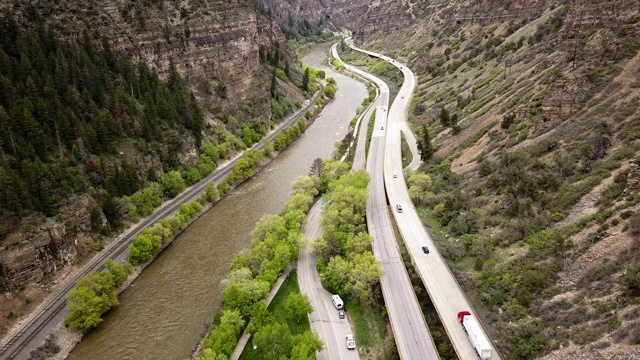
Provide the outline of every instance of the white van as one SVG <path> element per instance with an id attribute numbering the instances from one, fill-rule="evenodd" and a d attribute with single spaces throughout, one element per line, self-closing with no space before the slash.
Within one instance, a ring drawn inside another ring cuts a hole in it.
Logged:
<path id="1" fill-rule="evenodd" d="M 339 295 L 332 295 L 332 301 L 335 307 L 339 310 L 340 310 L 344 308 L 344 304 L 342 300 Z"/>

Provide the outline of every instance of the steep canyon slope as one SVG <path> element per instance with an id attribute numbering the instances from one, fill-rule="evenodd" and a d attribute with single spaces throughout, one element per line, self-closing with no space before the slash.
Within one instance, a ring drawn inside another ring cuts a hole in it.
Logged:
<path id="1" fill-rule="evenodd" d="M 28 312 L 45 294 L 56 278 L 100 248 L 136 217 L 127 216 L 127 200 L 122 200 L 172 170 L 196 166 L 203 172 L 254 141 L 304 98 L 298 87 L 303 78 L 296 56 L 284 46 L 284 36 L 277 25 L 251 0 L 221 1 L 43 1 L 19 2 L 2 0 L 0 4 L 2 24 L 0 65 L 3 71 L 0 117 L 2 161 L 0 201 L 0 288 L 6 298 L 2 305 L 2 334 L 8 324 Z M 277 81 L 276 97 L 272 96 L 272 75 L 277 67 L 288 75 Z M 207 146 L 209 158 L 203 163 L 201 143 Z M 29 119 L 29 126 L 23 126 L 20 119 Z M 270 116 L 275 105 L 279 114 Z"/>
<path id="2" fill-rule="evenodd" d="M 596 1 L 484 1 L 396 2 L 408 10 L 399 14 L 397 7 L 378 2 L 367 10 L 371 23 L 352 29 L 364 45 L 405 61 L 419 77 L 410 115 L 412 124 L 423 144 L 431 143 L 436 149 L 434 154 L 424 145 L 426 162 L 421 171 L 408 179 L 415 201 L 424 210 L 424 219 L 439 240 L 440 247 L 467 293 L 474 301 L 504 356 L 513 359 L 640 359 L 638 312 L 640 229 L 640 160 L 640 2 L 636 0 Z M 373 9 L 406 25 L 394 30 L 389 19 L 376 23 Z"/>

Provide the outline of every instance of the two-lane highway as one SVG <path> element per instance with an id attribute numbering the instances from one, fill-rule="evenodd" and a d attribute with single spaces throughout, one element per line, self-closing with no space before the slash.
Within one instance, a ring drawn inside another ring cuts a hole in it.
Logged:
<path id="1" fill-rule="evenodd" d="M 300 250 L 298 261 L 298 282 L 302 293 L 308 296 L 314 309 L 309 318 L 312 329 L 316 332 L 325 345 L 323 349 L 315 355 L 317 360 L 359 360 L 358 349 L 350 350 L 346 348 L 346 335 L 355 334 L 351 328 L 347 318 L 340 319 L 337 310 L 331 300 L 331 294 L 322 287 L 318 274 L 315 268 L 316 258 L 313 254 L 309 241 Z M 310 211 L 307 217 L 307 223 L 303 228 L 303 233 L 307 239 L 312 240 L 323 235 L 320 223 L 322 201 L 317 201 Z"/>
<path id="2" fill-rule="evenodd" d="M 405 80 L 389 112 L 388 131 L 386 139 L 384 154 L 384 176 L 388 200 L 393 208 L 399 203 L 403 209 L 401 213 L 397 211 L 393 212 L 397 224 L 413 263 L 424 284 L 457 354 L 460 359 L 474 359 L 479 357 L 457 317 L 459 311 L 468 311 L 474 313 L 473 308 L 439 252 L 436 245 L 425 228 L 417 212 L 409 195 L 402 171 L 401 142 L 400 131 L 408 128 L 406 124 L 406 113 L 415 85 L 415 78 L 413 73 L 409 68 L 386 56 L 355 47 L 351 41 L 346 41 L 353 49 L 385 60 L 399 68 L 403 73 Z M 492 360 L 499 360 L 501 357 L 494 344 L 493 349 Z M 420 248 L 425 245 L 431 249 L 430 254 L 424 254 Z"/>

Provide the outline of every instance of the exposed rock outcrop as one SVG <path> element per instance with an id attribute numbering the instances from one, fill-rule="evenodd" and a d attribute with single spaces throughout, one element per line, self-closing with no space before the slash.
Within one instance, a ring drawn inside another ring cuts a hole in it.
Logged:
<path id="1" fill-rule="evenodd" d="M 216 93 L 204 100 L 196 90 L 198 97 L 209 109 L 236 114 L 240 104 L 251 104 L 250 113 L 243 116 L 269 118 L 271 110 L 269 100 L 270 75 L 261 63 L 260 50 L 279 54 L 280 59 L 297 68 L 297 58 L 283 46 L 285 39 L 276 23 L 258 11 L 251 0 L 166 1 L 156 2 L 135 2 L 123 0 L 101 0 L 86 2 L 70 0 L 53 1 L 38 0 L 28 3 L 9 0 L 0 0 L 0 10 L 11 8 L 19 23 L 26 25 L 42 22 L 61 36 L 81 43 L 86 41 L 85 33 L 92 34 L 98 48 L 103 48 L 107 42 L 111 49 L 136 61 L 145 62 L 163 78 L 167 78 L 172 66 L 194 90 L 205 84 Z M 41 219 L 35 215 L 25 219 L 20 227 L 0 243 L 0 273 L 14 286 L 21 287 L 27 283 L 41 281 L 72 259 L 80 248 L 97 235 L 92 233 L 91 218 L 96 202 L 90 195 L 72 197 L 57 206 L 59 213 L 56 218 Z M 157 176 L 163 175 L 163 164 L 174 154 L 182 165 L 193 166 L 199 161 L 193 136 L 175 132 L 167 135 L 166 143 L 151 149 L 146 143 L 132 139 L 119 144 L 118 153 L 105 166 L 108 172 L 125 161 L 136 169 L 142 179 L 152 172 Z M 99 164 L 96 158 L 86 158 L 87 172 L 95 172 Z"/>
<path id="2" fill-rule="evenodd" d="M 261 113 L 270 113 L 268 102 L 263 100 L 269 89 L 269 77 L 260 64 L 259 49 L 261 45 L 269 50 L 283 43 L 284 37 L 277 27 L 265 16 L 256 11 L 250 0 L 170 1 L 150 5 L 122 0 L 102 0 L 90 2 L 79 2 L 67 0 L 53 2 L 40 0 L 32 4 L 46 23 L 65 37 L 82 41 L 84 32 L 88 31 L 97 38 L 106 38 L 113 49 L 136 61 L 144 61 L 157 71 L 162 78 L 167 76 L 172 63 L 183 78 L 193 85 L 204 82 L 225 88 L 225 99 L 218 99 L 223 103 L 230 102 L 233 106 L 248 101 L 263 106 Z M 0 0 L 0 8 L 12 7 L 18 15 L 28 13 L 28 6 L 6 0 Z M 293 65 L 297 63 L 294 55 L 282 48 L 279 54 Z"/>
<path id="3" fill-rule="evenodd" d="M 24 219 L 22 226 L 25 230 L 11 235 L 0 248 L 0 264 L 3 274 L 7 280 L 16 286 L 22 286 L 32 282 L 40 282 L 48 275 L 55 273 L 59 268 L 69 263 L 77 254 L 75 237 L 68 233 L 66 224 L 76 225 L 80 228 L 88 226 L 92 202 L 91 198 L 87 196 L 82 196 L 75 199 L 70 199 L 61 214 L 62 222 L 49 219 L 45 221 L 36 216 L 31 216 Z"/>

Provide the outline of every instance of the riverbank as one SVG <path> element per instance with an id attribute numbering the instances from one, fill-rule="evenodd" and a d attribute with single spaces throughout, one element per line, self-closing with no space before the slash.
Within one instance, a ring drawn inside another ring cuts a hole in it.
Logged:
<path id="1" fill-rule="evenodd" d="M 45 330 L 40 327 L 36 328 L 39 332 L 38 339 L 30 342 L 42 341 L 47 333 L 54 327 L 56 336 L 61 346 L 56 358 L 62 358 L 71 352 L 81 337 L 76 334 L 66 334 L 62 321 L 62 315 L 56 316 L 55 320 L 45 320 L 53 318 L 52 314 L 46 315 L 44 313 L 52 311 L 54 299 L 59 299 L 61 293 L 65 293 L 65 286 L 71 282 L 75 283 L 80 275 L 86 273 L 89 269 L 94 271 L 100 269 L 100 262 L 106 253 L 113 251 L 114 246 L 121 249 L 113 252 L 117 261 L 122 262 L 126 257 L 126 250 L 122 252 L 122 247 L 128 245 L 124 243 L 123 239 L 129 236 L 144 223 L 147 219 L 132 225 L 126 230 L 107 244 L 103 254 L 99 253 L 85 264 L 85 266 L 76 269 L 66 276 L 67 282 L 61 281 L 58 287 L 58 291 L 49 297 L 26 319 L 13 329 L 11 333 L 24 332 L 24 328 L 28 330 L 34 319 L 43 319 L 52 325 L 47 325 Z M 271 141 L 276 134 L 283 130 L 300 118 L 304 118 L 305 113 L 311 111 L 317 115 L 330 101 L 326 101 L 318 105 L 314 102 L 322 96 L 322 87 L 314 97 L 309 105 L 292 115 L 277 128 L 267 134 L 258 146 L 262 147 L 266 141 Z M 175 207 L 177 202 L 193 200 L 201 192 L 197 189 L 193 189 L 201 183 L 188 188 L 184 193 L 193 192 L 185 199 L 180 199 L 181 195 L 166 202 L 154 211 L 153 217 L 159 213 L 163 213 L 163 217 L 171 214 L 163 210 L 168 206 Z M 219 172 L 226 167 L 230 167 L 231 163 L 238 159 L 243 154 L 239 153 L 233 158 L 220 165 L 215 172 Z M 132 283 L 151 262 L 147 262 L 130 277 L 127 284 Z M 267 157 L 259 168 L 253 171 L 257 172 L 273 160 L 280 153 L 274 153 L 271 157 Z M 207 180 L 219 182 L 220 176 L 213 175 Z M 198 217 L 210 209 L 212 204 L 207 204 L 206 208 L 199 213 Z M 122 293 L 129 285 L 124 285 L 117 293 Z M 307 123 L 307 127 L 314 122 L 312 117 Z M 21 324 L 27 326 L 20 329 Z M 195 217 L 191 222 L 196 221 Z M 176 233 L 175 238 L 180 234 Z"/>
<path id="2" fill-rule="evenodd" d="M 289 184 L 298 176 L 307 174 L 315 158 L 325 158 L 331 155 L 334 143 L 342 138 L 348 125 L 348 120 L 355 115 L 355 107 L 367 94 L 363 85 L 339 74 L 340 87 L 335 99 L 324 108 L 322 113 L 299 139 L 251 179 L 240 186 L 193 224 L 166 250 L 166 254 L 159 258 L 141 274 L 133 286 L 120 297 L 121 305 L 106 315 L 105 321 L 109 326 L 102 326 L 91 332 L 71 354 L 70 359 L 88 359 L 105 360 L 110 358 L 168 359 L 188 357 L 206 330 L 212 314 L 220 308 L 223 286 L 220 281 L 228 277 L 230 259 L 249 244 L 249 235 L 259 218 L 265 214 L 279 213 L 283 210 L 290 192 Z M 325 57 L 317 53 L 311 57 L 304 57 L 303 62 L 314 67 L 322 66 L 321 59 Z"/>

